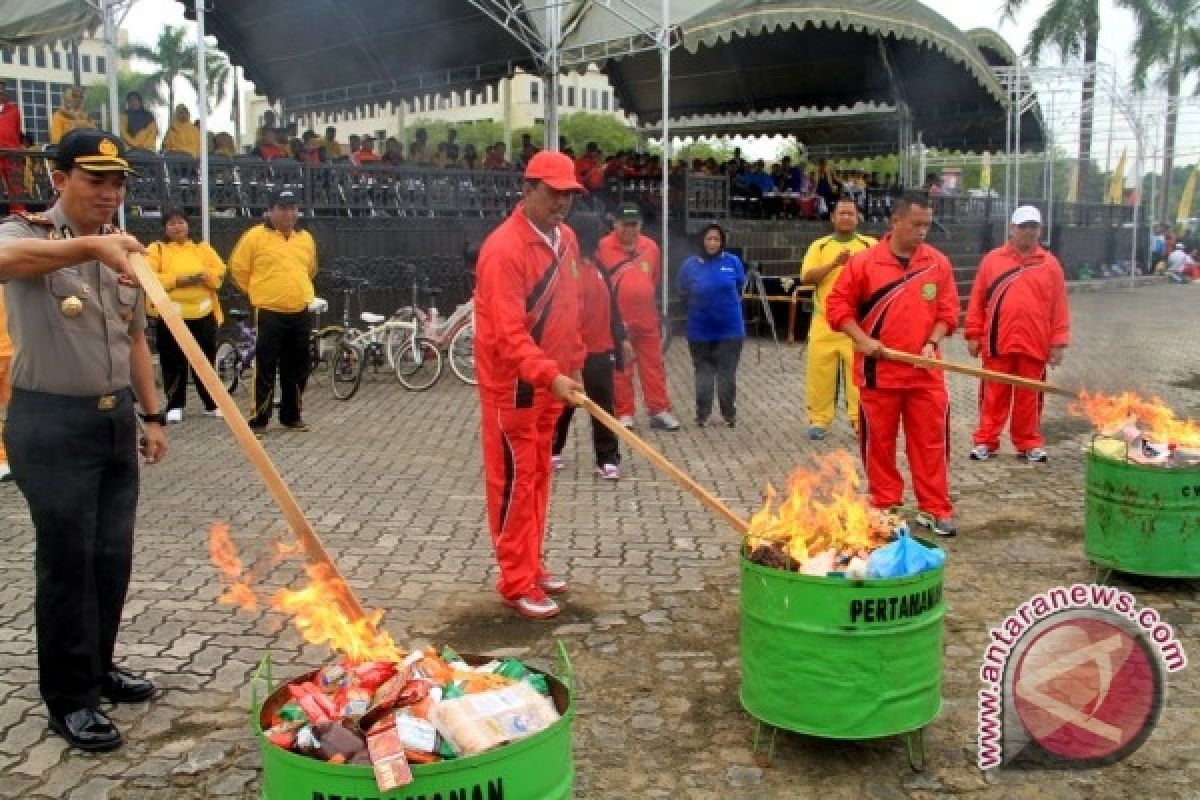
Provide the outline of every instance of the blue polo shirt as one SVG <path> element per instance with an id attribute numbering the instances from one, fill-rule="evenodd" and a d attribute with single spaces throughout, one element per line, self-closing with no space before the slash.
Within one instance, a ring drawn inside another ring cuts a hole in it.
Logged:
<path id="1" fill-rule="evenodd" d="M 694 256 L 685 261 L 680 270 L 677 283 L 680 296 L 687 300 L 687 339 L 694 341 L 713 341 L 735 338 L 744 338 L 745 330 L 742 312 L 741 292 L 746 280 L 744 265 L 737 256 L 723 251 L 710 258 Z"/>

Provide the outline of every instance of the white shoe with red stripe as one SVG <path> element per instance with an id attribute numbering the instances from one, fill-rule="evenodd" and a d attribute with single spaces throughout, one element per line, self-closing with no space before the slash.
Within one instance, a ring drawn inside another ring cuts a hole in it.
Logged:
<path id="1" fill-rule="evenodd" d="M 513 600 L 507 598 L 503 601 L 523 616 L 534 619 L 545 619 L 557 615 L 561 608 L 538 587 Z"/>

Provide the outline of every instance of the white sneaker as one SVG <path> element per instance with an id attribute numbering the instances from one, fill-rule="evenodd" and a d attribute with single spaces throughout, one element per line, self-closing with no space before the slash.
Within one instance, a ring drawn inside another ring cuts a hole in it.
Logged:
<path id="1" fill-rule="evenodd" d="M 633 416 L 627 415 L 623 415 L 618 418 L 618 420 L 622 426 L 629 430 L 635 430 L 635 420 Z"/>
<path id="2" fill-rule="evenodd" d="M 551 462 L 553 471 L 559 471 L 565 468 L 567 465 L 564 457 L 560 455 L 552 455 Z"/>
<path id="3" fill-rule="evenodd" d="M 994 453 L 986 444 L 979 444 L 972 449 L 969 454 L 970 459 L 976 461 L 986 461 L 990 459 Z"/>
<path id="4" fill-rule="evenodd" d="M 215 408 L 211 410 L 205 410 L 202 414 L 206 417 L 219 418 L 223 418 L 223 414 L 220 408 Z"/>
<path id="5" fill-rule="evenodd" d="M 668 411 L 663 411 L 651 416 L 650 421 L 650 427 L 670 431 L 677 431 L 680 427 L 679 421 Z"/>
<path id="6" fill-rule="evenodd" d="M 605 464 L 597 468 L 597 475 L 603 479 L 616 481 L 620 479 L 621 475 L 619 466 L 612 464 Z"/>
<path id="7" fill-rule="evenodd" d="M 182 423 L 184 416 L 184 411 L 180 407 L 175 409 L 170 409 L 166 415 L 166 420 L 168 424 L 173 424 Z"/>
<path id="8" fill-rule="evenodd" d="M 11 470 L 7 463 L 0 462 L 0 482 L 8 481 L 11 480 Z"/>
<path id="9" fill-rule="evenodd" d="M 555 616 L 560 612 L 560 607 L 556 602 L 546 595 L 544 590 L 539 587 L 514 600 L 504 599 L 505 604 L 515 608 L 517 612 L 526 617 L 536 619 L 543 619 Z"/>

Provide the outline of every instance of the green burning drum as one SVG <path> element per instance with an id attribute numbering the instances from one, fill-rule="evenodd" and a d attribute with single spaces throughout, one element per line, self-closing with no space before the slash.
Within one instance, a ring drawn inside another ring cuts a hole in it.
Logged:
<path id="1" fill-rule="evenodd" d="M 1089 450 L 1087 457 L 1084 545 L 1086 557 L 1100 567 L 1138 575 L 1177 578 L 1200 578 L 1200 467 L 1167 468 L 1137 464 L 1121 459 L 1107 458 Z"/>
<path id="2" fill-rule="evenodd" d="M 945 605 L 942 597 L 944 568 L 896 579 L 852 580 L 836 577 L 812 577 L 754 564 L 741 555 L 741 704 L 751 716 L 776 728 L 832 739 L 866 739 L 918 731 L 932 721 L 941 709 L 942 652 Z"/>
<path id="3" fill-rule="evenodd" d="M 271 684 L 269 659 L 265 659 L 258 672 L 265 677 L 269 695 L 258 705 L 257 685 L 251 708 L 255 734 L 259 738 L 262 757 L 262 800 L 435 800 L 568 800 L 573 797 L 573 764 L 571 744 L 571 726 L 574 716 L 569 685 L 573 682 L 565 651 L 560 647 L 560 678 L 529 668 L 546 676 L 553 702 L 561 717 L 548 728 L 532 736 L 477 755 L 425 765 L 412 764 L 413 783 L 386 793 L 379 790 L 371 766 L 330 764 L 276 747 L 263 734 L 274 713 L 290 699 L 285 685 L 274 689 Z M 464 655 L 468 663 L 479 664 L 488 659 Z M 304 681 L 317 675 L 315 671 L 299 679 Z"/>

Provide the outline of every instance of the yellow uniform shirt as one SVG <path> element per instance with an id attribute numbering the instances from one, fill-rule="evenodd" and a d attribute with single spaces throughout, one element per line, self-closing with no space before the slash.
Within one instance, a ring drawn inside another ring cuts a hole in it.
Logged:
<path id="1" fill-rule="evenodd" d="M 127 147 L 148 150 L 157 150 L 158 128 L 156 122 L 152 122 L 135 133 L 131 133 L 128 127 L 127 114 L 121 114 L 121 137 Z"/>
<path id="2" fill-rule="evenodd" d="M 183 243 L 157 242 L 148 247 L 147 259 L 182 317 L 191 320 L 204 318 L 210 313 L 215 314 L 218 326 L 224 321 L 217 293 L 223 281 L 227 266 L 207 243 L 197 243 L 189 240 Z M 204 285 L 178 286 L 179 279 L 200 273 L 204 274 Z M 156 316 L 151 304 L 147 304 L 147 312 Z"/>
<path id="3" fill-rule="evenodd" d="M 85 117 L 76 118 L 59 111 L 55 111 L 52 117 L 50 136 L 50 144 L 57 144 L 69 131 L 79 128 L 92 128 L 96 125 L 89 119 Z"/>
<path id="4" fill-rule="evenodd" d="M 321 139 L 319 145 L 325 147 L 327 156 L 330 160 L 343 156 L 343 151 L 340 143 L 335 140 Z"/>
<path id="5" fill-rule="evenodd" d="M 236 284 L 247 294 L 252 305 L 257 308 L 286 313 L 292 313 L 304 310 L 315 297 L 313 282 L 317 269 L 315 241 L 309 232 L 295 229 L 287 238 L 266 223 L 250 228 L 241 238 L 229 259 L 230 273 Z"/>
<path id="6" fill-rule="evenodd" d="M 200 156 L 200 132 L 198 127 L 191 122 L 185 123 L 176 122 L 171 124 L 163 140 L 162 147 L 163 152 L 185 152 L 196 158 Z"/>
<path id="7" fill-rule="evenodd" d="M 845 239 L 841 239 L 835 234 L 828 235 L 815 240 L 808 249 L 801 265 L 801 279 L 806 281 L 806 274 L 815 269 L 830 263 L 838 254 L 840 250 L 846 250 L 853 255 L 876 244 L 876 240 L 871 237 L 855 233 Z M 816 286 L 814 293 L 814 301 L 815 313 L 824 318 L 826 301 L 843 267 L 837 267 L 829 272 Z"/>

